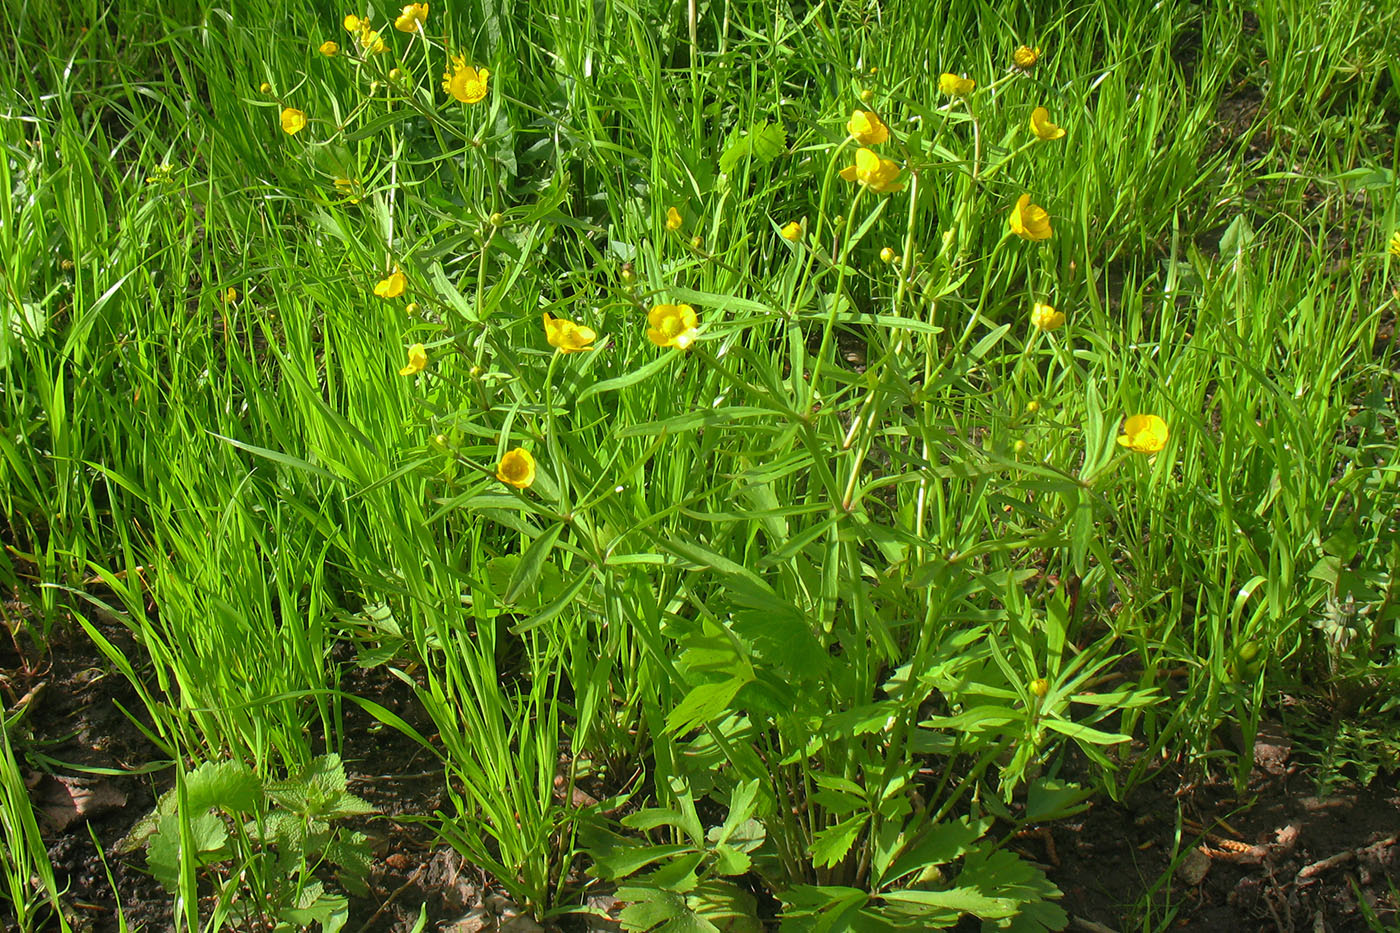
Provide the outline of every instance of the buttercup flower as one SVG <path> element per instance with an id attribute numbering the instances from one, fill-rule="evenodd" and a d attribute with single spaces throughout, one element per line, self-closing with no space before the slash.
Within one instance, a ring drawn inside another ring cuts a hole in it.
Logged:
<path id="1" fill-rule="evenodd" d="M 953 96 L 965 96 L 971 93 L 975 86 L 974 80 L 949 73 L 943 73 L 939 79 L 939 89 L 945 94 Z"/>
<path id="2" fill-rule="evenodd" d="M 427 364 L 427 356 L 425 346 L 421 343 L 416 343 L 409 347 L 407 353 L 407 364 L 399 370 L 399 375 L 404 376 L 414 375 L 424 370 Z"/>
<path id="3" fill-rule="evenodd" d="M 1050 684 L 1046 678 L 1037 678 L 1029 684 L 1029 691 L 1038 698 L 1044 698 L 1048 693 Z"/>
<path id="4" fill-rule="evenodd" d="M 1037 107 L 1032 110 L 1029 122 L 1030 128 L 1040 140 L 1047 141 L 1059 139 L 1065 136 L 1065 130 L 1049 120 L 1048 110 L 1043 107 Z"/>
<path id="5" fill-rule="evenodd" d="M 665 224 L 666 228 L 671 231 L 677 231 L 683 226 L 683 218 L 677 209 L 673 206 L 668 208 Z"/>
<path id="6" fill-rule="evenodd" d="M 1041 49 L 1022 45 L 1015 50 L 1013 54 L 1013 61 L 1018 68 L 1025 69 L 1030 69 L 1039 61 Z"/>
<path id="7" fill-rule="evenodd" d="M 796 241 L 801 239 L 803 231 L 800 223 L 793 221 L 785 225 L 781 230 L 781 236 L 785 239 L 791 241 Z"/>
<path id="8" fill-rule="evenodd" d="M 367 21 L 362 21 L 359 17 L 353 14 L 347 14 L 343 20 L 343 26 L 345 30 L 351 33 L 356 33 L 360 31 L 363 25 L 367 25 Z"/>
<path id="9" fill-rule="evenodd" d="M 842 169 L 839 173 L 842 178 L 848 181 L 857 181 L 878 193 L 890 193 L 902 190 L 904 185 L 894 183 L 901 169 L 891 160 L 882 159 L 874 152 L 867 148 L 862 148 L 857 151 L 855 164 Z"/>
<path id="10" fill-rule="evenodd" d="M 306 116 L 302 111 L 291 108 L 284 108 L 281 113 L 280 119 L 282 127 L 287 134 L 294 135 L 304 129 L 307 124 Z"/>
<path id="11" fill-rule="evenodd" d="M 653 307 L 648 314 L 649 328 L 647 332 L 648 339 L 658 347 L 675 347 L 685 351 L 695 340 L 698 324 L 698 319 L 695 311 L 688 304 L 660 304 Z"/>
<path id="12" fill-rule="evenodd" d="M 405 293 L 407 282 L 406 275 L 396 268 L 391 275 L 377 283 L 373 291 L 377 296 L 387 299 L 397 298 Z"/>
<path id="13" fill-rule="evenodd" d="M 233 286 L 229 286 L 226 291 L 221 294 L 220 298 L 223 303 L 230 304 L 236 302 L 239 296 L 237 289 Z"/>
<path id="14" fill-rule="evenodd" d="M 1009 220 L 1010 229 L 1019 236 L 1029 240 L 1036 241 L 1048 239 L 1052 234 L 1049 214 L 1044 208 L 1030 202 L 1030 194 L 1023 194 L 1018 200 L 1011 213 Z"/>
<path id="15" fill-rule="evenodd" d="M 878 115 L 871 111 L 855 110 L 852 114 L 846 126 L 850 136 L 863 145 L 876 145 L 886 142 L 889 137 L 889 131 Z"/>
<path id="16" fill-rule="evenodd" d="M 319 46 L 318 50 L 324 57 L 333 57 L 339 53 L 340 48 L 337 42 L 328 40 Z"/>
<path id="17" fill-rule="evenodd" d="M 428 3 L 413 3 L 402 7 L 401 13 L 396 19 L 394 25 L 397 30 L 407 33 L 418 32 L 426 21 L 428 14 Z"/>
<path id="18" fill-rule="evenodd" d="M 453 56 L 453 70 L 444 72 L 442 88 L 460 102 L 474 104 L 485 98 L 488 92 L 488 80 L 491 72 L 486 68 L 478 69 L 467 65 L 463 56 Z"/>
<path id="19" fill-rule="evenodd" d="M 1400 257 L 1400 231 L 1396 231 L 1391 237 L 1389 241 L 1388 248 L 1389 253 L 1394 256 Z"/>
<path id="20" fill-rule="evenodd" d="M 368 20 L 362 21 L 359 39 L 362 47 L 366 53 L 371 54 L 383 53 L 387 47 L 379 32 L 370 28 Z"/>
<path id="21" fill-rule="evenodd" d="M 525 489 L 534 482 L 536 475 L 536 464 L 532 455 L 525 448 L 518 447 L 506 452 L 499 462 L 496 474 L 497 479 L 518 489 Z"/>
<path id="22" fill-rule="evenodd" d="M 1034 327 L 1041 331 L 1052 331 L 1062 326 L 1065 322 L 1065 315 L 1049 304 L 1036 302 L 1031 313 L 1031 321 Z"/>
<path id="23" fill-rule="evenodd" d="M 548 343 L 564 354 L 592 350 L 592 344 L 597 338 L 596 332 L 592 329 L 567 320 L 555 318 L 545 311 L 542 317 Z"/>
<path id="24" fill-rule="evenodd" d="M 1117 443 L 1133 451 L 1146 454 L 1155 454 L 1163 449 L 1169 437 L 1169 431 L 1166 422 L 1155 414 L 1138 414 L 1127 417 L 1123 425 L 1123 434 L 1117 438 Z"/>

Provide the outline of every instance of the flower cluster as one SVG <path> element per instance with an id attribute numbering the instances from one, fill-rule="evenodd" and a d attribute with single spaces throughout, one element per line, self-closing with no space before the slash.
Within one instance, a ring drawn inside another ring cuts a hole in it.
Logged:
<path id="1" fill-rule="evenodd" d="M 891 160 L 882 158 L 868 146 L 885 143 L 890 137 L 890 130 L 875 112 L 857 109 L 853 112 L 846 126 L 849 137 L 862 145 L 857 151 L 854 164 L 841 169 L 839 173 L 844 180 L 857 182 L 877 193 L 891 193 L 903 190 L 904 185 L 897 182 L 900 172 L 899 166 Z"/>

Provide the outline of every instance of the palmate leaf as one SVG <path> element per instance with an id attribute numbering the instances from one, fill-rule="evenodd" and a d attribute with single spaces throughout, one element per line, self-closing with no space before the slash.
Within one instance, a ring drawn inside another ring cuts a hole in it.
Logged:
<path id="1" fill-rule="evenodd" d="M 741 136 L 737 130 L 731 135 L 727 145 L 719 159 L 719 168 L 722 173 L 730 174 L 744 158 L 751 157 L 762 165 L 770 162 L 786 149 L 786 135 L 781 125 L 764 120 L 752 125 Z"/>

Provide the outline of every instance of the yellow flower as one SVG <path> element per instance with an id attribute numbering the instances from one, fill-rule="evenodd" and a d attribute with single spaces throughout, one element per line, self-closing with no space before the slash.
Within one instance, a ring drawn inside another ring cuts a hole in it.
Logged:
<path id="1" fill-rule="evenodd" d="M 479 70 L 474 67 L 466 65 L 464 56 L 453 56 L 453 70 L 444 72 L 442 88 L 460 102 L 475 104 L 485 98 L 488 92 L 489 70 L 484 68 Z"/>
<path id="2" fill-rule="evenodd" d="M 1065 129 L 1049 121 L 1048 110 L 1043 107 L 1035 107 L 1030 116 L 1029 126 L 1038 138 L 1044 141 L 1056 140 L 1065 136 Z"/>
<path id="3" fill-rule="evenodd" d="M 425 346 L 421 343 L 416 343 L 409 347 L 407 353 L 407 364 L 399 370 L 399 375 L 404 376 L 414 375 L 424 370 L 427 364 L 427 356 Z"/>
<path id="4" fill-rule="evenodd" d="M 226 291 L 220 294 L 220 299 L 223 303 L 230 304 L 236 302 L 239 296 L 237 289 L 233 286 L 229 286 Z"/>
<path id="5" fill-rule="evenodd" d="M 548 343 L 564 354 L 595 349 L 591 345 L 597 338 L 596 332 L 592 329 L 567 320 L 555 318 L 545 311 L 542 317 Z"/>
<path id="6" fill-rule="evenodd" d="M 881 260 L 886 263 L 892 263 L 896 257 L 895 251 L 891 247 L 887 246 L 882 248 L 879 255 Z"/>
<path id="7" fill-rule="evenodd" d="M 427 3 L 413 3 L 402 7 L 401 13 L 396 19 L 394 25 L 397 30 L 407 33 L 419 31 L 427 19 L 429 8 Z"/>
<path id="8" fill-rule="evenodd" d="M 1013 61 L 1018 68 L 1024 69 L 1028 69 L 1032 67 L 1039 61 L 1041 49 L 1022 45 L 1015 50 L 1013 54 Z"/>
<path id="9" fill-rule="evenodd" d="M 371 28 L 367 20 L 362 22 L 359 40 L 364 51 L 369 54 L 378 54 L 386 51 L 387 47 L 379 32 Z"/>
<path id="10" fill-rule="evenodd" d="M 649 328 L 647 332 L 648 339 L 658 347 L 675 347 L 684 351 L 693 343 L 696 336 L 698 321 L 696 313 L 688 304 L 660 304 L 653 307 L 648 314 Z"/>
<path id="11" fill-rule="evenodd" d="M 1138 414 L 1127 417 L 1123 425 L 1123 434 L 1117 438 L 1117 443 L 1136 452 L 1148 454 L 1155 454 L 1163 449 L 1169 437 L 1169 431 L 1166 422 L 1156 414 Z"/>
<path id="12" fill-rule="evenodd" d="M 846 126 L 850 136 L 863 145 L 876 145 L 886 142 L 889 137 L 889 131 L 878 115 L 871 111 L 855 110 L 852 114 Z"/>
<path id="13" fill-rule="evenodd" d="M 355 33 L 360 31 L 364 25 L 367 25 L 367 21 L 363 21 L 357 16 L 353 14 L 347 14 L 343 20 L 343 26 L 346 31 L 351 33 Z"/>
<path id="14" fill-rule="evenodd" d="M 387 299 L 397 298 L 405 293 L 407 282 L 405 274 L 397 268 L 390 276 L 377 283 L 373 291 L 377 296 Z"/>
<path id="15" fill-rule="evenodd" d="M 795 242 L 801 239 L 803 234 L 801 223 L 793 221 L 785 225 L 781 230 L 781 235 L 784 239 Z"/>
<path id="16" fill-rule="evenodd" d="M 339 53 L 340 47 L 335 41 L 328 40 L 319 46 L 318 50 L 324 57 L 334 57 Z"/>
<path id="17" fill-rule="evenodd" d="M 1028 240 L 1037 241 L 1048 239 L 1052 234 L 1049 214 L 1044 208 L 1030 202 L 1030 194 L 1023 194 L 1014 206 L 1009 219 L 1009 226 L 1014 233 Z"/>
<path id="18" fill-rule="evenodd" d="M 1400 231 L 1396 231 L 1391 237 L 1389 241 L 1388 248 L 1389 253 L 1394 256 L 1400 258 Z"/>
<path id="19" fill-rule="evenodd" d="M 518 489 L 525 489 L 533 483 L 536 477 L 536 464 L 532 455 L 525 448 L 518 447 L 506 452 L 499 462 L 495 478 Z"/>
<path id="20" fill-rule="evenodd" d="M 1062 326 L 1066 319 L 1063 313 L 1046 303 L 1036 302 L 1031 313 L 1031 321 L 1034 327 L 1042 331 L 1052 331 Z"/>
<path id="21" fill-rule="evenodd" d="M 1048 681 L 1044 678 L 1037 678 L 1029 684 L 1029 691 L 1038 698 L 1044 698 L 1048 693 L 1050 685 Z"/>
<path id="22" fill-rule="evenodd" d="M 877 154 L 868 148 L 862 148 L 857 151 L 855 164 L 840 170 L 840 176 L 847 181 L 857 181 L 878 193 L 887 193 L 900 191 L 905 186 L 894 183 L 901 170 L 893 161 L 879 158 Z"/>
<path id="23" fill-rule="evenodd" d="M 939 88 L 945 94 L 953 96 L 965 96 L 971 93 L 975 86 L 974 80 L 949 73 L 943 73 L 939 79 Z"/>
<path id="24" fill-rule="evenodd" d="M 677 209 L 673 206 L 668 208 L 665 224 L 666 228 L 671 231 L 677 231 L 683 226 L 683 218 Z"/>
<path id="25" fill-rule="evenodd" d="M 307 124 L 306 116 L 302 111 L 291 108 L 284 108 L 281 113 L 281 126 L 287 134 L 294 135 L 304 129 Z"/>

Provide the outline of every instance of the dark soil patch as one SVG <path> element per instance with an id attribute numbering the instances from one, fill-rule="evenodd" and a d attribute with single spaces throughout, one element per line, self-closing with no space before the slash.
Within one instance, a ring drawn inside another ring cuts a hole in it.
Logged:
<path id="1" fill-rule="evenodd" d="M 1270 732 L 1256 746 L 1257 763 L 1243 796 L 1224 778 L 1187 785 L 1164 772 L 1117 804 L 1100 798 L 1083 815 L 1019 837 L 1012 846 L 1044 867 L 1062 890 L 1073 929 L 1132 929 L 1306 931 L 1366 931 L 1368 911 L 1383 928 L 1400 920 L 1393 892 L 1400 884 L 1400 792 L 1395 775 L 1319 798 L 1314 780 L 1284 737 Z M 116 706 L 139 712 L 141 701 L 77 629 L 59 635 L 43 655 L 7 644 L 0 653 L 6 707 L 31 706 L 13 734 L 74 929 L 96 932 L 118 930 L 118 901 L 132 930 L 163 931 L 171 927 L 171 898 L 145 873 L 143 853 L 116 855 L 117 843 L 150 808 L 169 773 L 131 773 L 163 756 Z M 441 770 L 432 754 L 347 701 L 344 757 L 355 791 L 381 812 L 357 826 L 374 840 L 375 857 L 367 895 L 352 900 L 349 931 L 406 931 L 425 915 L 432 930 L 538 930 L 527 918 L 518 917 L 488 877 L 437 842 L 427 819 L 448 807 Z M 405 683 L 382 670 L 345 666 L 343 688 L 373 698 L 432 740 L 431 725 Z M 118 622 L 98 623 L 107 639 L 134 658 L 140 653 Z M 576 920 L 565 930 L 608 929 Z M 597 906 L 617 908 L 608 897 Z"/>

